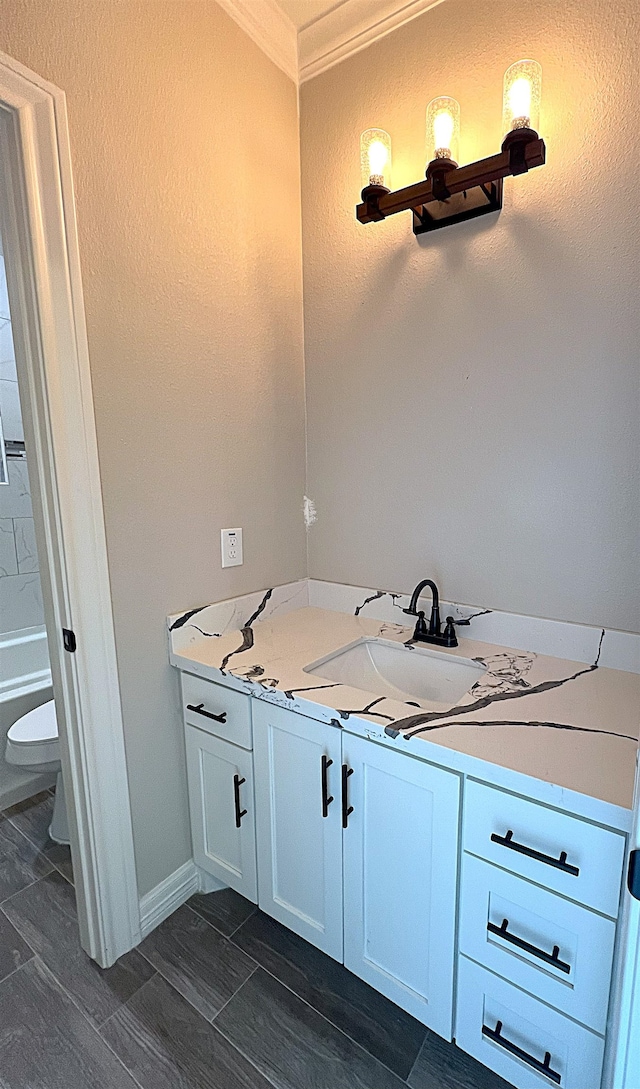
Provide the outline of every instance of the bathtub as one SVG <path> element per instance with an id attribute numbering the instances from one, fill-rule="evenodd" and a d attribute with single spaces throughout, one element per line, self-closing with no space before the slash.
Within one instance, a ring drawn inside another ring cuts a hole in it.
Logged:
<path id="1" fill-rule="evenodd" d="M 54 785 L 56 775 L 44 775 L 8 765 L 4 759 L 5 739 L 10 726 L 20 717 L 30 710 L 52 698 L 51 676 L 45 627 L 33 627 L 0 635 L 0 810 L 20 802 L 41 790 Z"/>
<path id="2" fill-rule="evenodd" d="M 51 687 L 51 675 L 45 627 L 41 626 L 28 628 L 0 635 L 0 703 L 5 702 Z"/>

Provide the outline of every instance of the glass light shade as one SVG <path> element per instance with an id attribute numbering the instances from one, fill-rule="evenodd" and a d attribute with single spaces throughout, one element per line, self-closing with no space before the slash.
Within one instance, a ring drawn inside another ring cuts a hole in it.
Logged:
<path id="1" fill-rule="evenodd" d="M 391 164 L 391 140 L 389 135 L 386 131 L 376 128 L 371 128 L 362 133 L 360 140 L 361 171 L 363 188 L 373 185 L 384 186 L 390 190 Z"/>
<path id="2" fill-rule="evenodd" d="M 523 128 L 531 128 L 537 132 L 539 127 L 542 68 L 538 62 L 531 60 L 522 60 L 511 65 L 505 72 L 503 90 L 503 133 Z"/>
<path id="3" fill-rule="evenodd" d="M 458 151 L 460 127 L 460 106 L 456 100 L 447 96 L 442 96 L 432 100 L 427 106 L 426 127 L 427 154 L 430 159 L 450 159 L 456 163 L 458 159 Z"/>

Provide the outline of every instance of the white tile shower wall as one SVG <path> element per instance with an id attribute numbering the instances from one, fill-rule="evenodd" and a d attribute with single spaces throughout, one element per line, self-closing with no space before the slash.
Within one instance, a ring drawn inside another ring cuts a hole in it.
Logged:
<path id="1" fill-rule="evenodd" d="M 9 518 L 5 519 L 3 517 L 0 521 L 0 578 L 18 574 L 18 568 L 16 546 L 13 520 Z"/>
<path id="2" fill-rule="evenodd" d="M 0 411 L 5 439 L 24 441 L 24 437 L 18 389 L 14 347 L 13 343 L 4 263 L 4 259 L 0 254 Z"/>
<path id="3" fill-rule="evenodd" d="M 10 319 L 10 311 L 9 306 L 8 291 L 5 268 L 4 257 L 0 253 L 0 318 Z"/>
<path id="4" fill-rule="evenodd" d="M 25 628 L 42 626 L 44 622 L 43 603 L 39 573 L 0 577 L 0 633 L 19 631 Z"/>
<path id="5" fill-rule="evenodd" d="M 34 530 L 28 473 L 26 460 L 8 458 L 9 485 L 0 485 L 0 633 L 10 632 L 44 624 L 43 606 Z"/>
<path id="6" fill-rule="evenodd" d="M 10 319 L 0 315 L 0 380 L 9 380 L 17 383 L 17 374 L 14 351 L 11 324 Z"/>
<path id="7" fill-rule="evenodd" d="M 8 458 L 9 484 L 0 484 L 0 634 L 42 625 L 44 621 L 43 606 L 33 520 L 30 487 L 26 460 Z M 24 440 L 4 262 L 0 254 L 0 409 L 5 440 Z"/>
<path id="8" fill-rule="evenodd" d="M 37 573 L 39 570 L 33 518 L 13 518 L 13 525 L 18 567 L 18 572 L 22 574 Z"/>

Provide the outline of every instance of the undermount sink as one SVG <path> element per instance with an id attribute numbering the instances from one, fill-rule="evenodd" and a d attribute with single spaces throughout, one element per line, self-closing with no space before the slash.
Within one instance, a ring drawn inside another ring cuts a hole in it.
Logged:
<path id="1" fill-rule="evenodd" d="M 368 693 L 406 702 L 410 700 L 428 708 L 455 705 L 486 672 L 486 667 L 480 663 L 445 652 L 428 649 L 416 645 L 408 646 L 380 638 L 362 638 L 304 667 L 304 671 L 325 679 L 360 689 Z"/>

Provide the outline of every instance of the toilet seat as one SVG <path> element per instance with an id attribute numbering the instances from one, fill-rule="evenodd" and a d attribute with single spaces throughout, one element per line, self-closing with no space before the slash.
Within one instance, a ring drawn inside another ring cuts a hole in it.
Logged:
<path id="1" fill-rule="evenodd" d="M 7 758 L 12 764 L 27 766 L 60 762 L 60 756 L 58 728 L 54 701 L 50 700 L 25 714 L 10 727 L 7 736 Z"/>

